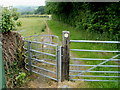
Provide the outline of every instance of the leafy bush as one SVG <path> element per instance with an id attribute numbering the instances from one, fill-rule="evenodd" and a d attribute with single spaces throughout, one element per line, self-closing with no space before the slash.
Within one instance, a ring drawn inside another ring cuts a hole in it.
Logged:
<path id="1" fill-rule="evenodd" d="M 19 13 L 15 11 L 18 11 L 14 8 L 10 7 L 5 7 L 4 9 L 3 7 L 2 16 L 2 26 L 1 24 L 2 33 L 4 33 L 8 32 L 12 30 L 15 30 L 18 23 L 17 22 L 17 21 L 19 17 Z M 16 23 L 17 23 L 17 24 L 16 25 Z"/>
<path id="2" fill-rule="evenodd" d="M 20 84 L 20 86 L 26 82 L 26 73 L 23 72 L 19 73 L 19 75 L 15 78 L 16 82 L 15 83 L 19 86 Z"/>

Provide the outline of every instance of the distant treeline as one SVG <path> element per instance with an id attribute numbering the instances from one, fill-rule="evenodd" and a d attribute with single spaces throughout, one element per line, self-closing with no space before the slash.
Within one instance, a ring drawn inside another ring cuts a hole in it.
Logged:
<path id="1" fill-rule="evenodd" d="M 39 15 L 35 14 L 37 15 L 22 15 L 22 17 L 38 17 L 47 18 L 45 17 L 49 18 L 52 16 L 50 15 Z"/>
<path id="2" fill-rule="evenodd" d="M 94 2 L 62 2 L 48 2 L 46 5 L 46 11 L 48 14 L 52 14 L 53 19 L 55 19 L 63 22 L 73 26 L 80 30 L 86 30 L 93 31 L 97 33 L 106 33 L 106 32 L 110 35 L 112 35 L 112 40 L 117 40 L 119 39 L 120 31 L 120 2 L 113 3 L 111 2 L 100 2 L 102 3 Z"/>
<path id="3" fill-rule="evenodd" d="M 35 14 L 45 14 L 44 7 L 45 6 L 39 6 L 37 9 L 30 11 L 29 8 L 27 8 L 28 10 L 21 12 L 22 15 Z"/>

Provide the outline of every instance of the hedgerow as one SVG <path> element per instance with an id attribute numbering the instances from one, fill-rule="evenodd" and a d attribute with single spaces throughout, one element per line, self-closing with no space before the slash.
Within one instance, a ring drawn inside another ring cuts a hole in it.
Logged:
<path id="1" fill-rule="evenodd" d="M 48 2 L 46 5 L 46 11 L 47 13 L 51 13 L 53 17 L 53 19 L 59 20 L 63 22 L 73 26 L 77 28 L 76 29 L 82 30 L 91 31 L 102 34 L 107 32 L 111 39 L 112 40 L 118 40 L 118 38 L 120 34 L 120 19 L 119 15 L 120 9 L 120 2 L 114 3 L 116 2 L 110 3 L 111 2 L 107 3 L 103 2 L 101 3 L 93 2 L 95 3 L 85 2 L 58 2 Z"/>

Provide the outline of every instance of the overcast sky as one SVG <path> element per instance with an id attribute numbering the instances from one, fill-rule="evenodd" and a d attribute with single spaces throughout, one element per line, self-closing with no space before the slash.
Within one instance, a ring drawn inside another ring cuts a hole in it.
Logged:
<path id="1" fill-rule="evenodd" d="M 0 5 L 5 6 L 18 6 L 22 5 L 33 6 L 40 6 L 45 5 L 45 0 L 0 0 Z"/>

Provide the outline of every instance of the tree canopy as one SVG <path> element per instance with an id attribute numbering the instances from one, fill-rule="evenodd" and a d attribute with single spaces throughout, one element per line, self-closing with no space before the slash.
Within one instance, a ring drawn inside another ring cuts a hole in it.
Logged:
<path id="1" fill-rule="evenodd" d="M 45 13 L 44 8 L 44 6 L 40 6 L 33 12 L 36 14 L 44 14 Z"/>
<path id="2" fill-rule="evenodd" d="M 52 14 L 53 18 L 54 19 L 58 20 L 73 26 L 80 30 L 88 30 L 103 34 L 102 33 L 106 32 L 110 34 L 108 35 L 114 35 L 113 37 L 114 39 L 118 39 L 118 35 L 120 34 L 120 19 L 119 15 L 120 9 L 120 2 L 100 2 L 102 3 L 94 2 L 47 2 L 45 10 L 46 9 L 47 14 Z"/>

